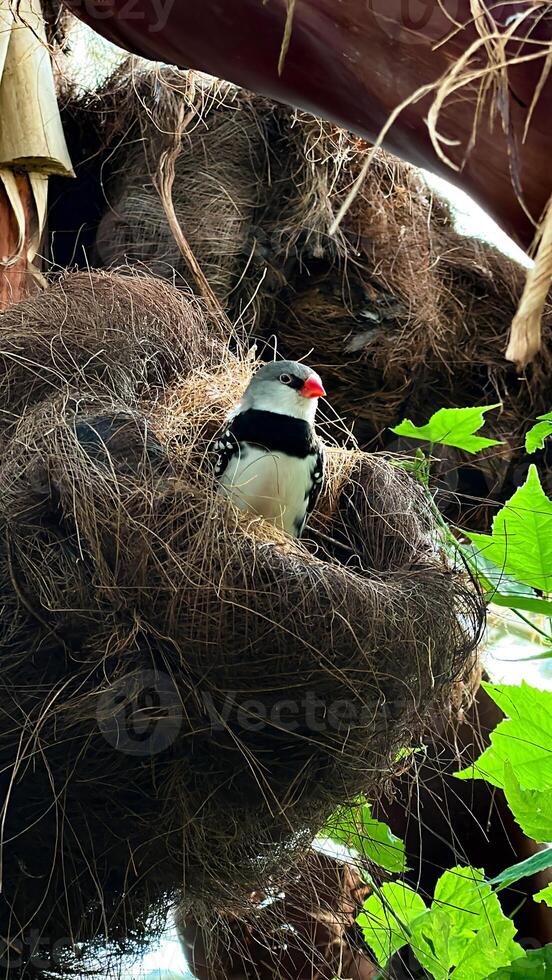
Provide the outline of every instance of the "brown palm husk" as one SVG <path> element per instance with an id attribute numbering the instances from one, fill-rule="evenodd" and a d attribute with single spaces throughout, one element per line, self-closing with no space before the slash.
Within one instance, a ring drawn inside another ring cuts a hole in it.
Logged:
<path id="1" fill-rule="evenodd" d="M 357 869 L 334 857 L 314 851 L 308 852 L 288 879 L 284 893 L 262 891 L 252 895 L 251 910 L 246 920 L 229 914 L 215 918 L 210 922 L 198 924 L 191 915 L 177 919 L 178 930 L 193 973 L 200 980 L 286 980 L 330 980 L 340 974 L 353 980 L 374 980 L 378 972 L 363 941 L 361 928 L 354 922 L 372 889 L 361 877 Z"/>
<path id="2" fill-rule="evenodd" d="M 251 232 L 259 207 L 263 205 L 266 174 L 267 135 L 260 123 L 256 98 L 252 97 L 240 103 L 229 85 L 170 68 L 151 68 L 144 73 L 137 58 L 128 60 L 98 93 L 82 94 L 74 101 L 65 94 L 64 118 L 85 171 L 89 165 L 101 169 L 101 199 L 97 206 L 95 236 L 90 255 L 94 265 L 143 265 L 152 273 L 175 281 L 177 285 L 196 287 L 196 281 L 169 227 L 159 194 L 162 175 L 158 166 L 165 150 L 180 147 L 172 196 L 176 217 L 210 286 L 224 309 L 231 309 L 235 290 L 244 295 L 250 278 L 242 276 L 245 264 L 250 260 L 253 243 Z M 236 122 L 240 133 L 236 139 Z"/>
<path id="3" fill-rule="evenodd" d="M 189 295 L 153 278 L 107 273 L 68 275 L 41 295 L 13 307 L 1 316 L 0 385 L 3 409 L 0 421 L 0 565 L 2 570 L 0 768 L 3 787 L 1 932 L 13 956 L 35 964 L 28 935 L 41 935 L 42 969 L 69 969 L 80 949 L 82 973 L 92 951 L 105 958 L 136 947 L 154 934 L 173 903 L 200 922 L 225 909 L 246 914 L 252 892 L 284 881 L 335 807 L 363 793 L 377 799 L 397 768 L 397 752 L 417 738 L 433 713 L 445 710 L 474 654 L 485 614 L 477 591 L 443 559 L 430 504 L 404 470 L 385 459 L 343 449 L 330 450 L 327 487 L 306 541 L 291 541 L 258 518 L 239 514 L 215 492 L 208 450 L 211 439 L 250 376 L 253 364 L 223 340 L 221 326 Z"/>
<path id="4" fill-rule="evenodd" d="M 49 45 L 55 53 L 56 49 L 64 49 L 68 44 L 68 37 L 75 18 L 63 4 L 58 0 L 41 0 L 41 7 L 44 20 L 47 41 Z"/>

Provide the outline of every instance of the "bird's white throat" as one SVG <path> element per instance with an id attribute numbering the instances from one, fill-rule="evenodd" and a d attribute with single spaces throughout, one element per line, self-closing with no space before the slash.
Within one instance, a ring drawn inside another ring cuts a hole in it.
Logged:
<path id="1" fill-rule="evenodd" d="M 268 382 L 263 385 L 259 385 L 257 389 L 246 392 L 234 414 L 252 409 L 259 411 L 265 411 L 300 419 L 314 426 L 318 402 L 318 398 L 308 398 L 301 395 L 294 389 L 279 382 Z"/>

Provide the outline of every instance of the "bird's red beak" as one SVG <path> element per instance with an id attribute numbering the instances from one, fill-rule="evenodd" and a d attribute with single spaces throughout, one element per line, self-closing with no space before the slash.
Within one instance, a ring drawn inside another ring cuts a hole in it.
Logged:
<path id="1" fill-rule="evenodd" d="M 325 396 L 326 393 L 321 380 L 318 375 L 311 375 L 304 383 L 300 391 L 301 395 L 307 398 L 316 398 Z"/>

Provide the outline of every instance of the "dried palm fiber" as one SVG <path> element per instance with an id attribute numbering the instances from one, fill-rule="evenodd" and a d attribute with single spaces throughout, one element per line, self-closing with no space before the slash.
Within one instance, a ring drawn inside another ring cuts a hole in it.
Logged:
<path id="1" fill-rule="evenodd" d="M 17 949 L 33 927 L 53 943 L 72 938 L 121 949 L 145 937 L 151 916 L 179 900 L 199 918 L 215 910 L 247 904 L 247 896 L 292 865 L 335 806 L 363 791 L 378 797 L 394 771 L 396 754 L 447 701 L 452 685 L 471 661 L 484 617 L 479 596 L 441 558 L 428 502 L 403 470 L 380 458 L 337 448 L 330 453 L 330 479 L 309 542 L 289 541 L 259 519 L 243 517 L 214 493 L 206 455 L 211 438 L 251 374 L 251 364 L 222 342 L 220 328 L 189 295 L 151 277 L 75 273 L 64 278 L 38 297 L 15 306 L 0 317 L 0 447 L 0 563 L 2 571 L 0 769 L 3 786 L 1 934 Z"/>
<path id="2" fill-rule="evenodd" d="M 407 416 L 420 423 L 439 407 L 504 402 L 499 415 L 488 417 L 488 431 L 506 443 L 479 456 L 475 464 L 486 484 L 484 493 L 500 494 L 520 456 L 515 457 L 527 419 L 548 404 L 552 316 L 549 308 L 545 322 L 545 342 L 542 358 L 520 379 L 504 357 L 511 320 L 523 288 L 525 270 L 490 246 L 456 233 L 448 207 L 431 193 L 417 172 L 382 152 L 377 154 L 367 179 L 341 227 L 346 252 L 327 255 L 320 261 L 303 259 L 305 269 L 278 298 L 274 323 L 268 328 L 276 333 L 282 355 L 293 356 L 312 348 L 311 359 L 322 372 L 335 408 L 350 422 L 361 445 L 389 444 L 394 436 L 384 430 Z M 451 450 L 447 465 L 464 466 L 470 462 L 466 454 Z M 362 157 L 359 153 L 348 173 L 353 177 Z"/>
<path id="3" fill-rule="evenodd" d="M 197 286 L 168 226 L 158 190 L 160 161 L 165 150 L 180 145 L 173 196 L 176 217 L 211 287 L 224 308 L 232 308 L 232 293 L 238 286 L 242 303 L 248 288 L 253 289 L 252 279 L 240 281 L 254 244 L 250 231 L 266 185 L 267 161 L 266 134 L 259 118 L 259 100 L 251 97 L 238 100 L 235 89 L 227 84 L 168 68 L 141 67 L 138 59 L 128 59 L 98 93 L 79 95 L 65 106 L 64 119 L 86 172 L 90 164 L 101 181 L 101 201 L 96 203 L 96 226 L 92 262 L 103 265 L 142 264 L 151 272 L 193 287 Z"/>
<path id="4" fill-rule="evenodd" d="M 550 309 L 545 316 L 543 351 L 522 378 L 504 358 L 510 324 L 523 289 L 524 269 L 489 245 L 456 233 L 447 205 L 431 193 L 416 171 L 382 151 L 377 153 L 361 190 L 335 237 L 328 233 L 333 219 L 366 157 L 367 145 L 336 127 L 213 80 L 196 81 L 194 104 L 201 111 L 191 120 L 179 159 L 173 195 L 180 224 L 230 319 L 242 318 L 256 337 L 275 338 L 283 355 L 297 357 L 312 349 L 311 361 L 323 374 L 335 408 L 347 419 L 362 447 L 387 445 L 394 439 L 385 429 L 407 416 L 420 423 L 437 407 L 503 402 L 502 410 L 489 418 L 486 431 L 505 442 L 474 458 L 451 449 L 441 466 L 441 478 L 453 491 L 493 499 L 507 496 L 523 461 L 521 435 L 528 419 L 549 409 Z M 109 202 L 95 200 L 96 214 L 90 216 L 90 236 L 98 245 L 95 262 L 143 261 L 168 278 L 176 272 L 191 281 L 171 236 L 150 175 L 174 126 L 175 111 L 192 92 L 188 74 L 170 69 L 150 69 L 136 61 L 125 65 L 99 94 L 69 101 L 64 111 L 75 147 L 84 136 L 84 156 L 93 160 L 80 173 L 86 187 L 93 183 L 95 166 Z M 230 224 L 221 197 L 234 207 Z M 480 512 L 478 520 L 488 527 L 488 515 Z"/>
<path id="5" fill-rule="evenodd" d="M 63 49 L 67 46 L 70 29 L 75 19 L 68 9 L 58 0 L 41 0 L 41 5 L 45 26 L 47 42 L 54 49 L 58 48 Z"/>
<path id="6" fill-rule="evenodd" d="M 287 883 L 286 892 L 277 894 L 261 891 L 252 896 L 252 911 L 246 920 L 230 915 L 214 917 L 208 925 L 196 923 L 191 915 L 187 919 L 177 918 L 178 929 L 193 973 L 199 980 L 275 980 L 326 980 L 339 974 L 359 980 L 373 979 L 377 971 L 371 962 L 368 948 L 363 944 L 361 928 L 354 922 L 371 890 L 361 878 L 357 869 L 335 858 L 311 850 L 300 863 Z"/>
<path id="7" fill-rule="evenodd" d="M 96 229 L 94 244 L 85 260 L 107 265 L 143 263 L 161 276 L 191 278 L 169 229 L 157 189 L 159 161 L 164 149 L 176 142 L 181 147 L 173 196 L 177 217 L 211 285 L 227 312 L 235 317 L 249 307 L 252 294 L 263 299 L 263 308 L 253 307 L 265 319 L 267 298 L 287 283 L 286 267 L 294 268 L 303 256 L 346 255 L 346 248 L 339 235 L 330 240 L 327 230 L 334 216 L 331 196 L 338 192 L 342 162 L 365 152 L 365 145 L 334 127 L 325 127 L 305 114 L 294 115 L 289 109 L 218 80 L 129 58 L 97 93 L 64 92 L 64 123 L 79 164 L 81 183 L 90 188 L 95 171 L 104 201 L 96 201 Z M 54 240 L 63 232 L 54 209 L 52 224 L 56 261 L 74 253 L 74 240 L 65 251 Z M 297 126 L 298 136 L 289 134 Z M 79 195 L 79 184 L 72 189 Z"/>

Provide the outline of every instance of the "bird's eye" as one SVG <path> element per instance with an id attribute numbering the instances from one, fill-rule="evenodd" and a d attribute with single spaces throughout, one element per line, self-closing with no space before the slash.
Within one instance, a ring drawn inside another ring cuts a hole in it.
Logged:
<path id="1" fill-rule="evenodd" d="M 290 375 L 286 373 L 280 374 L 279 381 L 282 383 L 287 385 L 291 384 L 292 379 Z"/>

